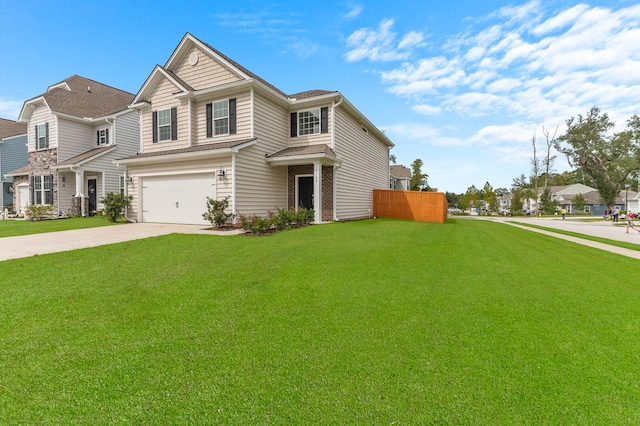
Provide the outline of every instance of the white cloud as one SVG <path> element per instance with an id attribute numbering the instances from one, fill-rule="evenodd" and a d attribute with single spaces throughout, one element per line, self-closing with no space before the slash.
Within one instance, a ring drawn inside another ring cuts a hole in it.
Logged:
<path id="1" fill-rule="evenodd" d="M 416 105 L 411 109 L 414 111 L 422 115 L 436 115 L 440 113 L 441 111 L 441 107 L 434 106 L 425 104 L 418 104 L 420 105 Z"/>
<path id="2" fill-rule="evenodd" d="M 588 9 L 588 6 L 584 4 L 579 4 L 569 9 L 564 11 L 559 14 L 548 19 L 536 27 L 532 30 L 533 34 L 540 36 L 568 26 L 572 23 Z"/>
<path id="3" fill-rule="evenodd" d="M 19 101 L 4 99 L 0 98 L 0 117 L 13 120 L 16 120 L 18 117 L 23 104 L 23 102 Z"/>
<path id="4" fill-rule="evenodd" d="M 396 43 L 396 35 L 392 30 L 394 23 L 394 19 L 386 19 L 382 21 L 377 29 L 366 28 L 362 28 L 353 32 L 348 38 L 346 43 L 348 50 L 345 55 L 347 62 L 356 62 L 365 59 L 376 62 L 405 60 L 411 55 L 413 48 L 422 46 L 424 37 L 421 32 L 411 31 L 404 35 L 400 42 Z"/>
<path id="5" fill-rule="evenodd" d="M 349 11 L 344 14 L 343 17 L 347 19 L 354 19 L 360 16 L 361 12 L 363 11 L 363 7 L 359 5 L 352 5 Z"/>

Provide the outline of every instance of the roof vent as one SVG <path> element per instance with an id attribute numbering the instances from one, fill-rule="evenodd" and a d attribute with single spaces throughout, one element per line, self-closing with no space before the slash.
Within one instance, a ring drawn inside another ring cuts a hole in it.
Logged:
<path id="1" fill-rule="evenodd" d="M 191 66 L 192 66 L 196 65 L 198 61 L 198 56 L 197 52 L 193 52 L 189 55 L 188 62 Z"/>
<path id="2" fill-rule="evenodd" d="M 91 93 L 91 90 L 89 85 L 87 91 L 89 93 Z"/>

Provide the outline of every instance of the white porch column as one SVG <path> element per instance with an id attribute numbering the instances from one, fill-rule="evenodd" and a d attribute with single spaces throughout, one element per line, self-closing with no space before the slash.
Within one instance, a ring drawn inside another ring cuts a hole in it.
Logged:
<path id="1" fill-rule="evenodd" d="M 76 190 L 75 188 L 76 197 L 80 197 L 80 212 L 82 217 L 86 217 L 84 197 L 85 198 L 83 191 L 84 187 L 83 182 L 83 178 L 84 174 L 83 170 L 79 169 L 75 171 L 75 180 Z"/>
<path id="2" fill-rule="evenodd" d="M 322 164 L 319 162 L 314 162 L 314 193 L 313 202 L 315 214 L 315 218 L 314 219 L 315 223 L 322 223 Z"/>

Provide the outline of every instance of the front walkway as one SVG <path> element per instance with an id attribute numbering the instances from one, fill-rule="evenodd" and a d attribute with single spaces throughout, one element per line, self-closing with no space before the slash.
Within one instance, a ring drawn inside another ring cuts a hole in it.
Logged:
<path id="1" fill-rule="evenodd" d="M 121 225 L 82 229 L 0 238 L 0 261 L 57 252 L 86 248 L 115 243 L 175 233 L 192 234 L 223 235 L 234 235 L 244 232 L 240 230 L 218 231 L 208 230 L 206 225 L 184 225 L 145 223 L 129 223 Z"/>

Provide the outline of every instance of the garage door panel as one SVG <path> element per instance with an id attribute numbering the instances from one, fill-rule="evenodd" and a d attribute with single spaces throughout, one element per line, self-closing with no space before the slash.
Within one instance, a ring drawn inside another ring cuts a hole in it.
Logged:
<path id="1" fill-rule="evenodd" d="M 184 224 L 208 224 L 201 216 L 206 210 L 206 197 L 215 198 L 215 173 L 209 173 L 201 174 L 166 176 L 158 176 L 144 177 L 142 183 L 142 196 L 143 222 L 175 223 Z"/>

